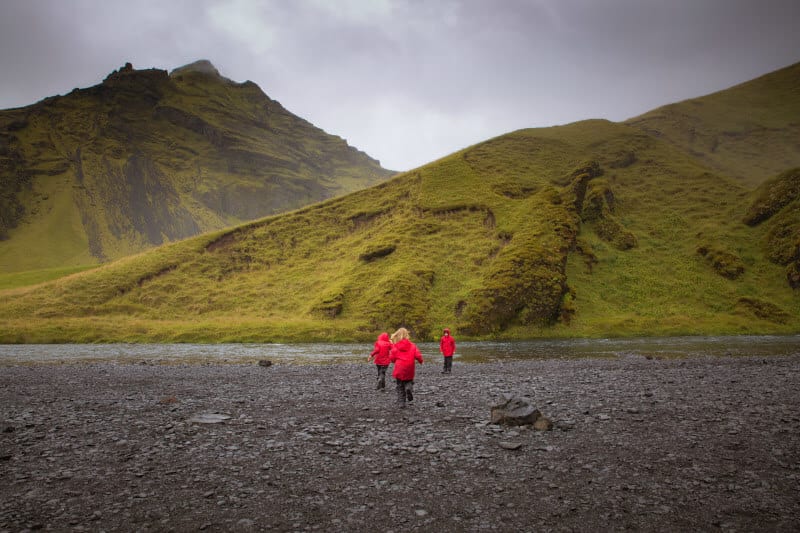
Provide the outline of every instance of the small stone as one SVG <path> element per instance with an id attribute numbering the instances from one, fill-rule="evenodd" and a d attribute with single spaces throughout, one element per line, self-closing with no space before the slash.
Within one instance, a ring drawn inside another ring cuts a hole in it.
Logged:
<path id="1" fill-rule="evenodd" d="M 534 429 L 540 431 L 549 431 L 553 429 L 553 422 L 548 418 L 544 416 L 540 416 L 533 424 Z"/>
<path id="2" fill-rule="evenodd" d="M 206 424 L 215 424 L 220 423 L 231 418 L 231 416 L 223 414 L 217 413 L 202 413 L 194 416 L 189 419 L 189 422 L 195 423 Z"/>

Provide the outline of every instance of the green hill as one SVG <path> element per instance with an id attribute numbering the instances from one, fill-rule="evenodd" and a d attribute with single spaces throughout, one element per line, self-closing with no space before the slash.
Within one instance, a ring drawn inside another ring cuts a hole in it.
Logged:
<path id="1" fill-rule="evenodd" d="M 736 179 L 749 186 L 757 186 L 766 179 L 791 167 L 800 166 L 798 157 L 800 138 L 800 62 L 718 93 L 665 106 L 625 122 L 673 144 L 696 158 L 713 170 Z"/>
<path id="2" fill-rule="evenodd" d="M 483 142 L 370 188 L 283 214 L 191 238 L 41 285 L 0 292 L 0 342 L 121 341 L 255 341 L 372 340 L 377 332 L 407 325 L 417 338 L 430 339 L 447 325 L 462 339 L 651 335 L 795 333 L 800 330 L 798 168 L 785 168 L 753 188 L 738 175 L 721 172 L 702 154 L 633 121 L 625 123 L 591 120 L 565 126 L 517 131 Z M 766 98 L 771 91 L 781 93 L 798 66 L 697 100 L 703 110 L 737 103 L 742 110 L 753 100 L 773 103 L 758 116 L 779 116 L 796 108 L 798 99 Z M 763 161 L 750 161 L 750 175 L 768 174 L 774 166 L 773 153 L 765 153 Z M 792 153 L 786 147 L 787 161 L 800 168 L 800 146 Z M 670 134 L 677 139 L 682 129 L 675 125 Z"/>
<path id="3" fill-rule="evenodd" d="M 100 85 L 49 98 L 28 107 L 0 111 L 0 273 L 92 265 L 141 251 L 154 246 L 288 210 L 374 185 L 393 175 L 368 156 L 287 111 L 252 82 L 235 83 L 223 77 L 205 60 L 168 72 L 156 69 L 136 70 L 128 65 L 110 74 Z"/>

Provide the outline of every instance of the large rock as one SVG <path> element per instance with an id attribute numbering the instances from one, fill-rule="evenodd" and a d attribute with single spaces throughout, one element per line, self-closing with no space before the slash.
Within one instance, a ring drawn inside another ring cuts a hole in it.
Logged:
<path id="1" fill-rule="evenodd" d="M 533 425 L 541 416 L 540 411 L 533 406 L 528 399 L 517 397 L 507 398 L 504 403 L 491 407 L 491 424 L 513 425 L 517 426 L 528 425 Z"/>

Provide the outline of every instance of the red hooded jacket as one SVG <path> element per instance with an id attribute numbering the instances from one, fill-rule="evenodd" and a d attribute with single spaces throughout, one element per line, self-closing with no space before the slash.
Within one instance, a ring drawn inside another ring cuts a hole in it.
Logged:
<path id="1" fill-rule="evenodd" d="M 403 381 L 413 380 L 415 375 L 415 361 L 423 363 L 422 355 L 416 345 L 407 339 L 402 339 L 393 345 L 390 355 L 390 361 L 395 363 L 393 373 L 393 378 Z"/>
<path id="2" fill-rule="evenodd" d="M 440 340 L 440 350 L 444 357 L 451 357 L 454 353 L 456 348 L 454 338 L 450 335 L 448 330 L 445 330 L 449 333 L 447 335 L 443 335 Z"/>
<path id="3" fill-rule="evenodd" d="M 374 363 L 377 365 L 381 365 L 386 366 L 390 364 L 390 353 L 392 346 L 388 333 L 381 333 L 375 343 L 374 348 L 369 356 L 374 357 Z"/>

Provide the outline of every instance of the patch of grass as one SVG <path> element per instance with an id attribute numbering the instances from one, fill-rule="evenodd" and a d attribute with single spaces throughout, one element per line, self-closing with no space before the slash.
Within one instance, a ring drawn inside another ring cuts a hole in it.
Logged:
<path id="1" fill-rule="evenodd" d="M 37 284 L 67 276 L 90 269 L 96 268 L 96 265 L 86 265 L 84 266 L 35 270 L 5 274 L 0 274 L 0 290 L 23 287 Z"/>

